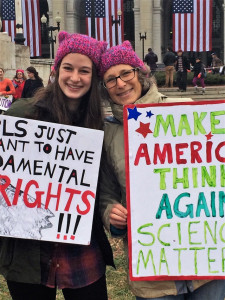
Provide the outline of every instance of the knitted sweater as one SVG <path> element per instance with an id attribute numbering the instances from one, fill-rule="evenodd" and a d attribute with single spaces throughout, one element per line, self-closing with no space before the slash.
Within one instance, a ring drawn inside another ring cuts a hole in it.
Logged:
<path id="1" fill-rule="evenodd" d="M 14 95 L 15 93 L 15 89 L 11 80 L 7 78 L 6 78 L 2 81 L 0 81 L 0 93 L 2 93 L 2 95 Z"/>

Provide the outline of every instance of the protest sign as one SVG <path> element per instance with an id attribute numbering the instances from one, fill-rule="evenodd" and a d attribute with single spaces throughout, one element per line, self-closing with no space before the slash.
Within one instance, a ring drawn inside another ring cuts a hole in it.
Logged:
<path id="1" fill-rule="evenodd" d="M 11 95 L 3 95 L 5 96 L 0 96 L 0 110 L 4 110 L 4 111 L 8 110 L 11 105 L 13 100 L 13 96 Z"/>
<path id="2" fill-rule="evenodd" d="M 128 219 L 129 271 L 131 280 L 155 280 L 225 278 L 225 220 L 224 216 L 225 204 L 225 100 L 218 101 L 154 104 L 144 105 L 129 105 L 125 107 L 124 112 L 126 175 Z"/>
<path id="3" fill-rule="evenodd" d="M 0 235 L 10 237 L 89 245 L 90 241 L 97 183 L 103 137 L 102 131 L 33 120 L 1 115 L 0 122 Z"/>

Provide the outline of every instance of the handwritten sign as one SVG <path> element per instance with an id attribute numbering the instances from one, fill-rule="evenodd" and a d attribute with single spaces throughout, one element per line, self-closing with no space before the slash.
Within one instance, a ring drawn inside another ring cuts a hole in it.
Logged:
<path id="1" fill-rule="evenodd" d="M 0 121 L 0 235 L 2 236 L 80 244 L 88 245 L 90 241 L 97 183 L 103 137 L 102 131 L 31 120 L 1 115 Z"/>
<path id="2" fill-rule="evenodd" d="M 124 110 L 127 187 L 127 202 L 129 214 L 128 224 L 129 252 L 129 270 L 131 280 L 157 280 L 225 278 L 225 164 L 225 100 L 217 101 L 178 103 L 126 106 Z"/>
<path id="3" fill-rule="evenodd" d="M 0 110 L 4 110 L 4 111 L 8 110 L 11 105 L 13 100 L 13 96 L 11 95 L 3 95 L 5 96 L 0 96 Z"/>

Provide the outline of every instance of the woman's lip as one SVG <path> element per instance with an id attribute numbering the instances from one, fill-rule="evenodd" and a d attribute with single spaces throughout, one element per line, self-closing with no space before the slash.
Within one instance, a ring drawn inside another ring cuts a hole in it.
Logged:
<path id="1" fill-rule="evenodd" d="M 67 86 L 72 89 L 81 89 L 83 87 L 81 86 L 73 86 L 68 84 Z"/>
<path id="2" fill-rule="evenodd" d="M 122 97 L 127 95 L 133 90 L 131 89 L 130 89 L 126 91 L 118 94 L 116 95 Z"/>

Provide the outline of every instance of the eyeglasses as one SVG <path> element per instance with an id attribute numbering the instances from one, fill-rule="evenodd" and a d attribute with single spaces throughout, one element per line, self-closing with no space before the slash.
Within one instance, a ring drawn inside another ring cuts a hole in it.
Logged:
<path id="1" fill-rule="evenodd" d="M 103 86 L 108 89 L 110 89 L 116 86 L 117 84 L 117 80 L 119 77 L 122 81 L 126 82 L 129 81 L 133 79 L 135 75 L 135 71 L 139 70 L 136 68 L 134 68 L 123 72 L 121 75 L 107 79 L 106 81 L 103 81 Z"/>

